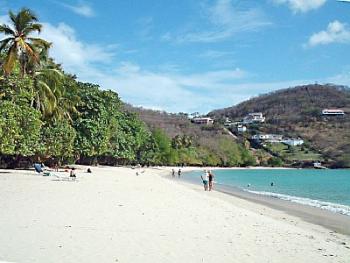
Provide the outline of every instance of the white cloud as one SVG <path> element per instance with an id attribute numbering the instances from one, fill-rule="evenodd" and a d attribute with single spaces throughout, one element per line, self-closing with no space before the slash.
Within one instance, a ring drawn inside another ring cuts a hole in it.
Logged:
<path id="1" fill-rule="evenodd" d="M 319 45 L 324 45 L 334 43 L 350 43 L 350 31 L 347 27 L 346 24 L 344 24 L 336 20 L 330 23 L 329 22 L 327 29 L 314 34 L 309 38 L 308 43 L 304 46 L 309 47 L 313 47 Z"/>
<path id="2" fill-rule="evenodd" d="M 203 11 L 207 21 L 205 21 L 208 25 L 208 30 L 203 31 L 193 30 L 188 30 L 177 35 L 173 35 L 169 31 L 162 36 L 162 40 L 181 42 L 218 42 L 227 39 L 240 32 L 252 31 L 257 30 L 270 24 L 261 10 L 255 8 L 245 9 L 241 9 L 237 7 L 239 1 L 233 0 L 217 0 L 213 6 L 205 7 Z M 202 23 L 201 27 L 203 27 Z"/>
<path id="3" fill-rule="evenodd" d="M 77 14 L 80 15 L 87 17 L 91 17 L 95 16 L 95 12 L 94 11 L 90 5 L 86 3 L 80 3 L 76 5 L 71 5 L 63 3 L 59 3 L 63 6 Z"/>
<path id="4" fill-rule="evenodd" d="M 295 13 L 301 12 L 302 13 L 308 12 L 308 11 L 320 8 L 322 6 L 326 3 L 327 0 L 272 0 L 274 3 L 279 4 L 285 4 Z"/>
<path id="5" fill-rule="evenodd" d="M 78 40 L 74 29 L 64 23 L 61 23 L 56 26 L 48 23 L 43 23 L 43 31 L 39 36 L 53 43 L 53 45 L 50 51 L 50 55 L 59 63 L 63 64 L 65 70 L 72 72 L 83 71 L 88 72 L 93 64 L 106 64 L 112 61 L 114 54 L 112 51 L 115 47 L 111 46 L 111 47 L 93 44 L 88 44 Z"/>
<path id="6" fill-rule="evenodd" d="M 113 74 L 104 74 L 94 81 L 98 82 L 103 88 L 115 88 L 123 100 L 135 105 L 140 105 L 147 108 L 156 108 L 174 112 L 184 111 L 189 112 L 200 110 L 205 111 L 212 109 L 215 104 L 219 105 L 222 100 L 227 98 L 227 94 L 222 93 L 232 82 L 241 80 L 247 76 L 247 73 L 239 69 L 215 71 L 204 72 L 196 74 L 183 74 L 175 72 L 166 73 L 162 72 L 154 72 L 142 69 L 140 66 L 129 62 L 122 62 L 120 67 L 115 70 Z M 232 93 L 233 96 L 237 96 L 237 93 Z"/>

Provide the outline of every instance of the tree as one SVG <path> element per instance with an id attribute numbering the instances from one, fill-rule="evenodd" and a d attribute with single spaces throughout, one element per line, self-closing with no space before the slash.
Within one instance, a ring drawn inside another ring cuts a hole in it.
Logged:
<path id="1" fill-rule="evenodd" d="M 76 136 L 76 132 L 72 126 L 71 126 L 67 120 L 62 120 L 46 126 L 42 130 L 42 139 L 41 141 L 44 147 L 42 151 L 43 157 L 56 159 L 59 163 L 65 159 L 72 157 L 74 153 L 74 141 Z"/>
<path id="2" fill-rule="evenodd" d="M 33 102 L 35 108 L 41 111 L 44 119 L 48 117 L 53 115 L 58 105 L 58 99 L 62 98 L 63 87 L 61 84 L 63 77 L 63 73 L 58 70 L 51 65 L 45 65 L 33 73 L 33 93 L 34 91 Z"/>
<path id="3" fill-rule="evenodd" d="M 40 151 L 40 130 L 42 123 L 40 120 L 40 112 L 30 107 L 22 105 L 20 106 L 8 101 L 2 101 L 0 105 L 0 154 L 11 155 L 31 156 Z"/>
<path id="4" fill-rule="evenodd" d="M 165 134 L 163 130 L 159 129 L 155 129 L 153 132 L 153 136 L 155 140 L 158 150 L 156 157 L 156 162 L 159 164 L 168 164 L 170 159 L 175 159 L 174 154 L 172 151 L 170 138 Z"/>
<path id="5" fill-rule="evenodd" d="M 283 162 L 282 159 L 281 159 L 278 157 L 273 157 L 269 159 L 267 163 L 269 163 L 267 164 L 273 167 L 279 167 L 283 166 Z"/>
<path id="6" fill-rule="evenodd" d="M 30 37 L 31 33 L 36 32 L 41 33 L 42 24 L 37 23 L 38 19 L 37 16 L 29 9 L 23 8 L 16 14 L 9 10 L 9 16 L 13 26 L 5 25 L 7 24 L 0 25 L 0 32 L 9 37 L 7 37 L 0 41 L 0 53 L 4 50 L 7 52 L 2 66 L 5 75 L 9 75 L 12 71 L 15 65 L 16 61 L 19 61 L 21 70 L 21 76 L 23 77 L 26 72 L 26 68 L 29 63 L 37 64 L 40 62 L 39 57 L 40 51 L 50 48 L 50 43 L 40 38 Z"/>

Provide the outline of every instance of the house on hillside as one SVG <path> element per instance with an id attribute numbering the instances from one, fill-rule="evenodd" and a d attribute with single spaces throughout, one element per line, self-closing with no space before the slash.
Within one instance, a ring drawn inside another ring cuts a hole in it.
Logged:
<path id="1" fill-rule="evenodd" d="M 257 141 L 261 141 L 273 143 L 282 142 L 283 136 L 284 135 L 272 134 L 257 134 L 252 136 L 251 139 Z"/>
<path id="2" fill-rule="evenodd" d="M 261 123 L 265 122 L 265 116 L 264 118 L 263 113 L 259 112 L 260 113 L 250 113 L 245 117 L 243 119 L 243 123 L 246 124 L 257 123 Z"/>
<path id="3" fill-rule="evenodd" d="M 199 118 L 201 117 L 197 118 L 193 118 L 191 121 L 196 124 L 205 125 L 210 125 L 214 123 L 214 120 L 212 118 L 206 117 Z"/>
<path id="4" fill-rule="evenodd" d="M 243 125 L 238 125 L 237 128 L 237 132 L 239 133 L 243 133 L 247 131 L 247 127 Z"/>
<path id="5" fill-rule="evenodd" d="M 328 116 L 332 116 L 343 115 L 346 113 L 343 110 L 339 109 L 323 109 L 322 111 L 322 115 Z"/>
<path id="6" fill-rule="evenodd" d="M 304 140 L 300 139 L 301 138 L 295 139 L 296 138 L 292 138 L 290 139 L 286 139 L 282 140 L 282 143 L 287 144 L 285 145 L 296 146 L 303 145 L 304 144 Z"/>
<path id="7" fill-rule="evenodd" d="M 227 117 L 226 118 L 224 124 L 225 127 L 229 127 L 233 125 L 232 121 Z"/>

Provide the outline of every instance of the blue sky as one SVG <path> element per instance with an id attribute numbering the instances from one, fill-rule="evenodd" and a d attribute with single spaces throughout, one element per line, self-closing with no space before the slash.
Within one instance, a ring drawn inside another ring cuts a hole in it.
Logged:
<path id="1" fill-rule="evenodd" d="M 115 90 L 124 101 L 137 106 L 174 112 L 198 112 L 205 113 L 214 109 L 231 106 L 251 97 L 271 91 L 301 84 L 316 83 L 332 83 L 346 85 L 350 85 L 350 3 L 342 3 L 335 0 L 146 0 L 105 0 L 101 1 L 59 0 L 1 0 L 0 5 L 0 23 L 6 22 L 8 9 L 15 11 L 24 6 L 32 9 L 36 12 L 44 26 L 41 36 L 53 42 L 51 54 L 57 62 L 62 63 L 66 71 L 77 75 L 80 80 L 99 84 L 102 88 Z"/>

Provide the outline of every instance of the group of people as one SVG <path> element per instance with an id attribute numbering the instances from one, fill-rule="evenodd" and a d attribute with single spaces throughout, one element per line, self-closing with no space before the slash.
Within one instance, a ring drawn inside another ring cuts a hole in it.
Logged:
<path id="1" fill-rule="evenodd" d="M 52 173 L 53 171 L 57 172 L 59 171 L 58 166 L 59 165 L 54 165 L 54 167 L 52 170 L 50 167 L 46 167 L 43 162 L 37 162 L 39 163 L 34 163 L 34 166 L 33 164 L 35 170 L 38 174 L 42 174 L 45 176 L 56 175 Z M 74 179 L 77 177 L 76 174 L 76 169 L 77 168 L 73 167 L 66 166 L 64 170 L 64 171 L 69 173 L 69 177 Z M 88 173 L 92 173 L 92 172 L 91 168 L 87 168 L 86 172 Z"/>
<path id="2" fill-rule="evenodd" d="M 178 174 L 178 178 L 182 177 L 181 176 L 181 172 L 182 173 L 181 169 L 178 169 L 177 176 Z M 175 175 L 175 169 L 172 169 L 172 176 L 174 179 Z"/>
<path id="3" fill-rule="evenodd" d="M 204 174 L 202 176 L 201 174 L 202 183 L 203 181 L 204 190 L 207 191 L 212 191 L 213 189 L 213 184 L 214 174 L 209 170 L 204 170 Z"/>

